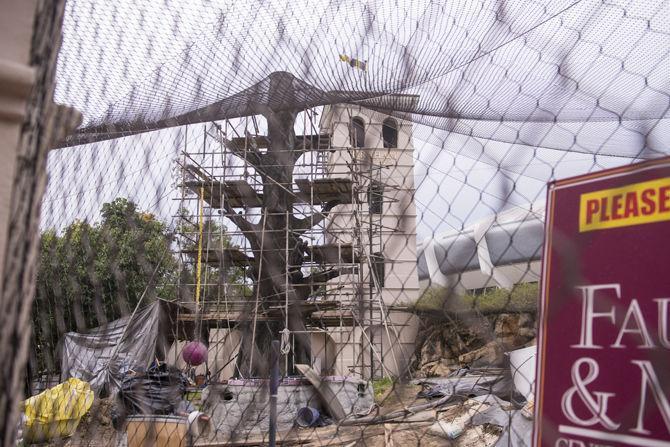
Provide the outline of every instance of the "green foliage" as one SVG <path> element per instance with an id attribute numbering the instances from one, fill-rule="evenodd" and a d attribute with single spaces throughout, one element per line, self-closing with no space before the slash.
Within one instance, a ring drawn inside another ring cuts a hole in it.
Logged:
<path id="1" fill-rule="evenodd" d="M 236 248 L 225 228 L 216 221 L 208 219 L 203 222 L 202 237 L 203 262 L 201 269 L 201 296 L 204 301 L 215 302 L 223 300 L 224 294 L 230 299 L 235 300 L 251 295 L 251 290 L 245 283 L 245 272 L 241 267 L 229 266 L 222 270 L 217 265 L 204 262 L 207 258 L 206 251 L 220 251 L 230 248 Z M 178 232 L 182 235 L 181 249 L 190 254 L 182 272 L 182 281 L 191 284 L 196 284 L 196 273 L 198 242 L 200 235 L 200 229 L 197 223 L 197 218 L 189 214 L 188 210 L 180 209 L 181 225 Z M 224 284 L 227 284 L 227 290 L 224 290 Z"/>
<path id="2" fill-rule="evenodd" d="M 77 220 L 64 229 L 61 235 L 52 229 L 46 230 L 41 237 L 35 302 L 33 306 L 34 340 L 39 368 L 53 370 L 56 362 L 53 357 L 57 341 L 68 331 L 84 331 L 131 313 L 146 290 L 145 304 L 156 298 L 173 299 L 175 295 L 175 288 L 178 266 L 170 251 L 171 238 L 164 223 L 160 222 L 151 214 L 138 211 L 134 203 L 123 198 L 118 198 L 112 202 L 103 204 L 101 222 L 92 225 L 87 222 Z M 153 285 L 149 285 L 153 275 Z"/>
<path id="3" fill-rule="evenodd" d="M 393 386 L 393 379 L 386 377 L 383 378 L 374 380 L 373 379 L 372 384 L 375 401 L 379 403 L 380 401 L 387 393 Z"/>
<path id="4" fill-rule="evenodd" d="M 172 300 L 192 300 L 195 288 L 188 285 L 195 283 L 194 258 L 181 269 L 172 253 L 175 242 L 166 225 L 150 213 L 140 211 L 134 203 L 124 198 L 118 198 L 102 206 L 100 223 L 93 224 L 76 220 L 59 233 L 52 229 L 45 230 L 41 236 L 35 301 L 33 307 L 33 355 L 31 363 L 39 370 L 57 371 L 57 344 L 64 334 L 71 331 L 81 332 L 130 314 L 144 294 L 142 306 L 157 298 Z M 222 298 L 223 288 L 218 285 L 223 274 L 228 282 L 244 283 L 242 268 L 231 267 L 222 273 L 219 268 L 204 265 L 202 271 L 204 282 L 200 293 L 204 300 Z M 204 223 L 203 242 L 208 241 L 210 248 L 233 247 L 225 229 L 214 222 L 209 221 Z M 194 222 L 178 230 L 185 235 L 183 248 L 197 249 L 198 227 Z M 196 221 L 185 214 L 183 221 Z"/>
<path id="5" fill-rule="evenodd" d="M 515 285 L 511 290 L 496 288 L 477 295 L 469 294 L 461 295 L 449 295 L 448 289 L 441 287 L 433 287 L 426 290 L 414 306 L 414 310 L 428 312 L 447 312 L 456 313 L 474 311 L 482 313 L 519 312 L 534 312 L 537 308 L 539 289 L 538 283 L 524 283 Z"/>

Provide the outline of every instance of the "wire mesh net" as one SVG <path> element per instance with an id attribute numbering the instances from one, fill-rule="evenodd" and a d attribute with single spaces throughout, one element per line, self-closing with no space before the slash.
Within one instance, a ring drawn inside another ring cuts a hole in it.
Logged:
<path id="1" fill-rule="evenodd" d="M 116 1 L 68 0 L 65 5 L 54 98 L 82 122 L 48 154 L 48 185 L 42 202 L 39 252 L 26 383 L 27 400 L 19 436 L 26 443 L 62 440 L 72 445 L 330 445 L 530 445 L 534 411 L 535 351 L 547 181 L 668 154 L 670 3 L 661 0 L 251 1 Z"/>

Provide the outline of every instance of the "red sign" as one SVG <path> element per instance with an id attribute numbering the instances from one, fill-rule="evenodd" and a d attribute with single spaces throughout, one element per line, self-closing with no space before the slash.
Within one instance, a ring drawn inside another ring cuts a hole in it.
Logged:
<path id="1" fill-rule="evenodd" d="M 670 446 L 670 338 L 668 320 L 670 316 L 670 157 L 555 182 L 549 185 L 543 267 L 537 373 L 534 446 L 587 447 L 628 445 L 647 446 Z"/>

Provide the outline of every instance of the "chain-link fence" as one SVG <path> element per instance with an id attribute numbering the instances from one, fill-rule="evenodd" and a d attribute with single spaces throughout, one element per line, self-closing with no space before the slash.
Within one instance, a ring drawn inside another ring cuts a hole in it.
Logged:
<path id="1" fill-rule="evenodd" d="M 24 386 L 27 397 L 17 438 L 26 443 L 121 446 L 384 445 L 530 445 L 533 427 L 536 338 L 547 181 L 668 154 L 670 3 L 662 0 L 250 1 L 66 1 L 55 81 L 55 102 L 64 105 L 61 118 L 82 117 L 78 128 L 57 142 L 47 158 L 48 183 L 42 204 L 30 350 Z"/>

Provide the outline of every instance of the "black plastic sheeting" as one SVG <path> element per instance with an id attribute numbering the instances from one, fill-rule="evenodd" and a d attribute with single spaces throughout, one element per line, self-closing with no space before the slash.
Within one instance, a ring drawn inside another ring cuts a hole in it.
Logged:
<path id="1" fill-rule="evenodd" d="M 162 364 L 151 368 L 144 373 L 133 376 L 126 377 L 122 383 L 118 396 L 122 403 L 127 415 L 142 414 L 165 415 L 173 414 L 181 402 L 187 383 L 185 378 L 178 369 Z"/>
<path id="2" fill-rule="evenodd" d="M 146 371 L 126 376 L 122 382 L 111 415 L 113 426 L 117 429 L 121 429 L 128 416 L 141 415 L 171 415 L 183 410 L 183 402 L 182 398 L 188 381 L 177 368 L 171 367 L 163 363 L 153 365 Z"/>

